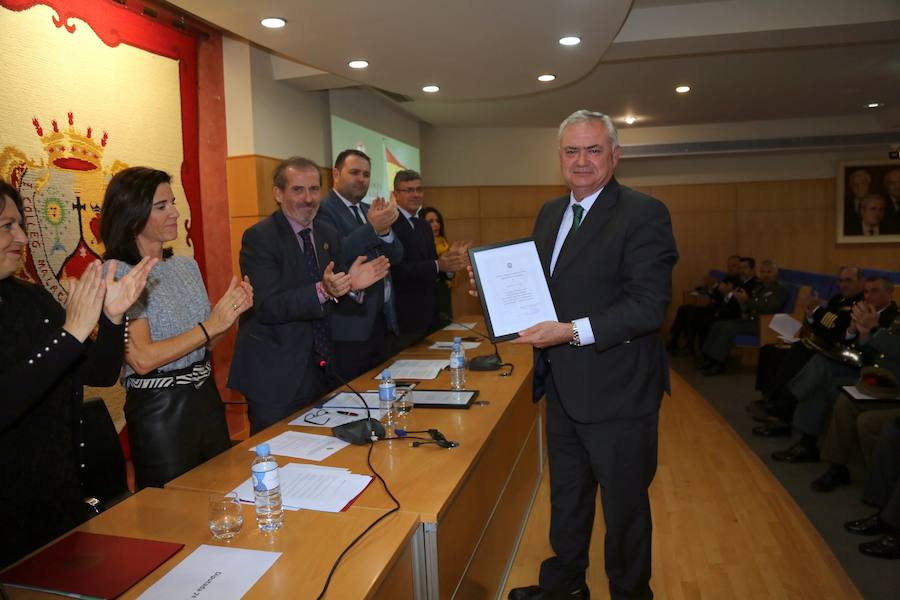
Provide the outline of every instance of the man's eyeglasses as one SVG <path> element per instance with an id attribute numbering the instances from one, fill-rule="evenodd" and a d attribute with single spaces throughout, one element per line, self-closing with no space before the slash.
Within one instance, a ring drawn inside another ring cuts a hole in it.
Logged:
<path id="1" fill-rule="evenodd" d="M 313 412 L 309 412 L 308 414 L 304 416 L 304 421 L 311 424 L 316 425 L 324 425 L 328 423 L 330 419 L 329 414 L 327 410 L 323 408 L 319 408 Z"/>
<path id="2" fill-rule="evenodd" d="M 424 192 L 424 188 L 422 187 L 412 187 L 410 188 L 399 188 L 396 190 L 397 192 L 412 193 L 420 193 Z"/>

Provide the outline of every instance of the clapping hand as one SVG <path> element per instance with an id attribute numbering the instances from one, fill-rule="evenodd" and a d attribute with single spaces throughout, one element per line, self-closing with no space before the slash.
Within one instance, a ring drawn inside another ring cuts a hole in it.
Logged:
<path id="1" fill-rule="evenodd" d="M 80 280 L 68 280 L 68 296 L 66 304 L 66 319 L 63 326 L 66 331 L 81 342 L 85 341 L 98 322 L 104 303 L 104 296 L 106 289 L 106 283 L 101 274 L 101 268 L 100 261 L 94 261 L 85 270 Z"/>
<path id="2" fill-rule="evenodd" d="M 748 295 L 746 290 L 742 288 L 737 288 L 734 292 L 734 298 L 740 303 L 745 303 L 748 299 Z"/>
<path id="3" fill-rule="evenodd" d="M 464 270 L 468 263 L 467 249 L 471 246 L 471 242 L 454 242 L 451 246 L 438 260 L 438 267 L 440 271 L 447 272 L 452 272 Z"/>
<path id="4" fill-rule="evenodd" d="M 156 265 L 159 259 L 145 256 L 138 264 L 119 280 L 115 281 L 115 273 L 117 264 L 115 260 L 110 260 L 106 266 L 106 272 L 105 281 L 106 293 L 103 306 L 104 313 L 109 320 L 116 324 L 120 323 L 124 314 L 138 298 L 145 287 L 150 270 Z"/>
<path id="5" fill-rule="evenodd" d="M 466 268 L 468 276 L 469 284 L 470 289 L 468 291 L 469 295 L 476 298 L 479 296 L 478 293 L 474 273 L 470 263 Z"/>
<path id="6" fill-rule="evenodd" d="M 862 301 L 853 305 L 851 315 L 851 328 L 860 333 L 866 333 L 878 326 L 879 318 L 879 314 L 869 303 Z"/>
<path id="7" fill-rule="evenodd" d="M 343 272 L 334 273 L 334 262 L 330 261 L 327 265 L 323 274 L 322 285 L 325 292 L 333 298 L 337 298 L 341 297 L 351 290 L 351 280 L 350 275 Z"/>
<path id="8" fill-rule="evenodd" d="M 383 278 L 388 274 L 390 267 L 390 262 L 385 256 L 379 256 L 368 261 L 365 256 L 359 256 L 350 267 L 349 272 L 352 289 L 357 291 L 365 289 Z"/>
<path id="9" fill-rule="evenodd" d="M 253 289 L 249 282 L 249 278 L 245 276 L 242 282 L 237 276 L 233 276 L 227 290 L 213 308 L 209 317 L 206 322 L 206 329 L 209 335 L 213 337 L 225 332 L 231 327 L 241 314 L 253 306 Z"/>
<path id="10" fill-rule="evenodd" d="M 390 231 L 391 225 L 395 222 L 399 215 L 399 210 L 393 196 L 388 203 L 383 197 L 377 197 L 372 202 L 367 213 L 367 218 L 378 236 L 386 236 Z"/>

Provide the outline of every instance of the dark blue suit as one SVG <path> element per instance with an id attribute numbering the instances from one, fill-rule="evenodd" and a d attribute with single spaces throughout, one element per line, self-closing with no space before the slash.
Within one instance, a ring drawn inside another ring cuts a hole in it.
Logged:
<path id="1" fill-rule="evenodd" d="M 410 221 L 402 213 L 392 226 L 395 236 L 401 241 L 404 251 L 403 261 L 398 265 L 392 265 L 391 272 L 396 296 L 397 316 L 401 335 L 410 340 L 429 333 L 438 327 L 437 299 L 435 281 L 438 275 L 436 264 L 437 257 L 433 234 L 429 225 L 417 217 L 413 218 L 414 227 L 410 225 Z"/>
<path id="2" fill-rule="evenodd" d="M 383 362 L 388 356 L 387 333 L 399 334 L 393 293 L 388 303 L 384 301 L 385 280 L 380 280 L 365 290 L 365 295 L 362 303 L 347 301 L 339 303 L 332 312 L 332 336 L 335 343 L 335 368 L 344 379 L 351 379 Z M 364 225 L 360 225 L 351 211 L 333 189 L 322 202 L 316 220 L 333 226 L 341 236 L 342 256 L 343 263 L 350 265 L 359 255 L 371 258 L 384 255 L 394 265 L 400 263 L 403 257 L 403 247 L 397 237 L 390 243 L 384 241 L 366 220 L 369 207 L 361 201 L 358 205 Z"/>
<path id="3" fill-rule="evenodd" d="M 344 268 L 340 258 L 340 236 L 333 228 L 314 219 L 313 230 L 319 269 L 317 278 L 309 277 L 302 250 L 289 222 L 280 209 L 244 232 L 240 254 L 241 272 L 249 277 L 254 289 L 254 308 L 242 315 L 227 385 L 247 397 L 252 434 L 280 420 L 320 397 L 325 390 L 324 378 L 318 365 L 320 358 L 313 353 L 313 320 L 329 319 L 329 303 L 321 304 L 315 287 L 329 261 L 335 261 L 335 272 Z"/>
<path id="4" fill-rule="evenodd" d="M 535 386 L 546 387 L 548 451 L 551 480 L 551 544 L 556 554 L 542 563 L 540 585 L 550 590 L 571 591 L 584 586 L 597 490 L 599 484 L 606 527 L 605 560 L 612 598 L 649 598 L 651 522 L 647 490 L 656 470 L 658 412 L 662 395 L 669 387 L 667 356 L 659 333 L 670 299 L 671 275 L 677 254 L 667 207 L 653 198 L 620 185 L 612 178 L 600 193 L 578 229 L 563 244 L 552 275 L 549 268 L 560 225 L 569 204 L 569 195 L 544 204 L 538 216 L 533 234 L 560 322 L 567 322 L 588 316 L 596 342 L 579 348 L 564 343 L 536 353 Z"/>

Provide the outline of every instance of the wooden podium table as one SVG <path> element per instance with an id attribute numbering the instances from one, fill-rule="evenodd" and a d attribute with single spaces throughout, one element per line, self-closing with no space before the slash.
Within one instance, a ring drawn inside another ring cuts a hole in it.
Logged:
<path id="1" fill-rule="evenodd" d="M 372 462 L 399 501 L 403 512 L 412 513 L 422 524 L 415 541 L 414 567 L 417 598 L 476 598 L 496 596 L 504 582 L 540 478 L 543 460 L 542 431 L 539 409 L 531 401 L 532 348 L 505 343 L 499 349 L 504 360 L 516 365 L 512 376 L 502 377 L 496 372 L 467 372 L 467 388 L 479 390 L 478 402 L 469 409 L 415 408 L 406 420 L 406 430 L 438 429 L 449 439 L 461 443 L 457 448 L 445 449 L 430 445 L 413 448 L 407 440 L 379 441 L 372 450 Z M 210 492 L 229 492 L 248 476 L 252 454 L 248 449 L 288 429 L 330 435 L 329 429 L 286 425 L 299 412 L 170 482 L 166 488 Z M 367 446 L 350 446 L 318 464 L 348 468 L 355 473 L 369 474 L 366 462 Z M 401 353 L 396 358 L 445 358 L 449 350 L 427 350 L 429 343 L 471 333 L 440 330 L 426 341 Z M 353 507 L 386 510 L 394 505 L 376 479 L 354 503 Z M 358 392 L 375 388 L 378 368 L 350 382 Z M 449 389 L 449 375 L 445 370 L 437 379 L 421 382 L 417 389 Z M 494 351 L 486 341 L 466 355 L 470 357 Z M 278 457 L 281 463 L 307 461 Z"/>
<path id="2" fill-rule="evenodd" d="M 308 511 L 285 511 L 285 527 L 272 535 L 262 533 L 256 525 L 253 505 L 243 505 L 244 524 L 240 533 L 228 543 L 213 540 L 208 527 L 208 494 L 170 489 L 147 488 L 79 527 L 79 531 L 183 543 L 184 548 L 128 591 L 122 598 L 136 598 L 202 544 L 279 552 L 283 553 L 250 590 L 244 598 L 316 598 L 321 591 L 333 563 L 348 544 L 385 511 L 376 509 L 353 507 L 341 513 L 327 513 Z M 420 525 L 414 514 L 397 512 L 383 520 L 348 553 L 333 577 L 326 598 L 340 600 L 351 598 L 385 600 L 414 598 L 413 555 L 415 549 L 412 541 Z M 48 594 L 8 587 L 9 596 L 14 600 L 57 598 Z"/>

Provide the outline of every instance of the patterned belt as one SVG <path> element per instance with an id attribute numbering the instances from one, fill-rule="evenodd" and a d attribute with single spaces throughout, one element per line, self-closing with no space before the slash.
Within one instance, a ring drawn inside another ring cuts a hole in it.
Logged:
<path id="1" fill-rule="evenodd" d="M 126 383 L 126 389 L 159 389 L 185 385 L 192 385 L 196 388 L 201 387 L 211 373 L 211 364 L 208 360 L 204 362 L 199 362 L 189 367 L 169 373 L 164 373 L 142 376 L 134 375 L 127 378 Z"/>

